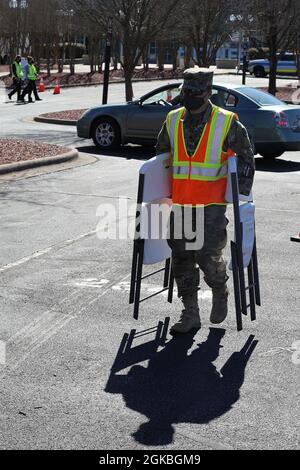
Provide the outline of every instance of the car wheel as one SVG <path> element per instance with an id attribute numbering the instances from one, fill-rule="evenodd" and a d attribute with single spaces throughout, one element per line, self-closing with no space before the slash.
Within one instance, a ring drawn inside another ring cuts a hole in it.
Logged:
<path id="1" fill-rule="evenodd" d="M 283 155 L 284 152 L 282 151 L 267 152 L 263 151 L 265 152 L 261 152 L 260 154 L 263 158 L 271 160 L 271 159 L 275 159 Z"/>
<path id="2" fill-rule="evenodd" d="M 255 67 L 253 72 L 255 77 L 258 78 L 266 77 L 267 74 L 266 73 L 263 67 L 259 66 Z"/>
<path id="3" fill-rule="evenodd" d="M 119 147 L 121 142 L 121 135 L 119 125 L 113 119 L 109 118 L 101 118 L 96 121 L 93 125 L 92 130 L 92 138 L 95 144 L 99 148 L 109 150 Z"/>

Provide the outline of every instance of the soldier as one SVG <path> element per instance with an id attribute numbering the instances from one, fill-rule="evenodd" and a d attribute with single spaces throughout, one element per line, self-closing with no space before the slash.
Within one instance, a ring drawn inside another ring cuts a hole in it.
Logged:
<path id="1" fill-rule="evenodd" d="M 12 75 L 14 88 L 8 95 L 9 100 L 11 100 L 13 95 L 17 92 L 17 101 L 20 101 L 21 97 L 21 93 L 22 83 L 23 73 L 21 61 L 21 56 L 17 55 L 12 65 Z"/>
<path id="2" fill-rule="evenodd" d="M 227 184 L 227 158 L 236 154 L 238 158 L 239 186 L 240 194 L 249 195 L 252 188 L 255 170 L 255 166 L 253 149 L 246 130 L 235 114 L 213 105 L 210 100 L 212 93 L 213 72 L 195 67 L 184 72 L 184 82 L 181 94 L 181 102 L 184 106 L 169 113 L 158 138 L 157 153 L 171 152 L 173 159 L 173 192 L 172 197 L 174 205 L 181 208 L 183 215 L 185 206 L 204 206 L 204 243 L 201 250 L 187 250 L 185 240 L 174 237 L 174 222 L 171 218 L 171 229 L 169 242 L 172 252 L 173 270 L 178 289 L 178 297 L 182 300 L 184 309 L 179 320 L 171 329 L 171 333 L 186 333 L 195 328 L 201 328 L 198 302 L 199 278 L 199 266 L 204 274 L 204 279 L 212 291 L 213 297 L 210 321 L 215 324 L 221 324 L 228 314 L 228 296 L 226 264 L 223 258 L 223 251 L 227 243 L 227 226 L 225 193 Z M 193 225 L 196 217 L 193 213 Z M 196 232 L 202 229 L 196 226 Z"/>
<path id="3" fill-rule="evenodd" d="M 32 94 L 33 92 L 35 97 L 35 101 L 43 101 L 41 100 L 43 99 L 39 98 L 36 86 L 36 82 L 38 75 L 37 69 L 35 65 L 34 59 L 30 56 L 28 56 L 27 78 L 28 82 L 26 87 L 23 91 L 21 98 L 21 102 L 25 103 L 25 97 L 28 93 L 28 103 L 33 103 Z"/>

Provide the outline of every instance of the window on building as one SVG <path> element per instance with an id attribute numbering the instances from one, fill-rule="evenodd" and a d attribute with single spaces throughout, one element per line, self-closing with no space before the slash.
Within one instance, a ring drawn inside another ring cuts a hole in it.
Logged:
<path id="1" fill-rule="evenodd" d="M 150 42 L 149 51 L 150 56 L 155 56 L 157 52 L 156 47 L 156 46 L 155 42 L 152 42 L 151 44 Z"/>

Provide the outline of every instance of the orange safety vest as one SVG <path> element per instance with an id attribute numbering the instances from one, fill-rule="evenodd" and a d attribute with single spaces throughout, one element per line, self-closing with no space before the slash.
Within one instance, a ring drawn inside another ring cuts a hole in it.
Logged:
<path id="1" fill-rule="evenodd" d="M 213 105 L 213 110 L 210 118 L 206 125 L 194 154 L 190 157 L 187 152 L 184 138 L 183 119 L 186 109 L 182 108 L 173 111 L 168 114 L 166 123 L 171 145 L 173 158 L 173 182 L 172 199 L 174 204 L 195 206 L 202 205 L 206 206 L 214 204 L 222 205 L 226 205 L 225 195 L 227 184 L 227 180 L 228 170 L 227 161 L 229 157 L 236 154 L 230 150 L 223 152 L 223 146 L 233 119 L 238 117 L 233 113 L 227 111 Z"/>

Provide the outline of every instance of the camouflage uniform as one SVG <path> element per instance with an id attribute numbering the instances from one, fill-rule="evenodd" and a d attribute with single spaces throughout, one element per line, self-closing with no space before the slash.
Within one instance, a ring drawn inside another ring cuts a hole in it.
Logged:
<path id="1" fill-rule="evenodd" d="M 178 296 L 183 298 L 196 293 L 199 289 L 199 266 L 204 273 L 206 283 L 213 289 L 224 289 L 228 279 L 226 271 L 226 264 L 223 258 L 223 251 L 227 243 L 227 230 L 226 205 L 211 205 L 204 208 L 204 247 L 199 251 L 186 251 L 182 240 L 169 239 L 169 244 L 172 249 L 174 274 L 178 288 Z M 241 194 L 249 195 L 253 184 L 255 170 L 254 155 L 252 146 L 245 128 L 238 120 L 233 121 L 223 147 L 225 152 L 229 149 L 233 150 L 238 156 L 239 188 Z M 212 112 L 212 104 L 210 100 L 207 109 L 202 114 L 193 114 L 187 111 L 184 117 L 184 132 L 187 152 L 191 157 L 195 151 L 203 132 L 205 125 L 209 120 Z M 171 146 L 165 122 L 158 138 L 157 153 L 171 152 Z M 196 77 L 189 80 L 189 76 L 185 80 L 184 86 L 197 89 Z M 208 72 L 208 81 L 212 82 L 212 73 Z M 202 72 L 199 76 L 203 79 L 206 74 Z"/>

